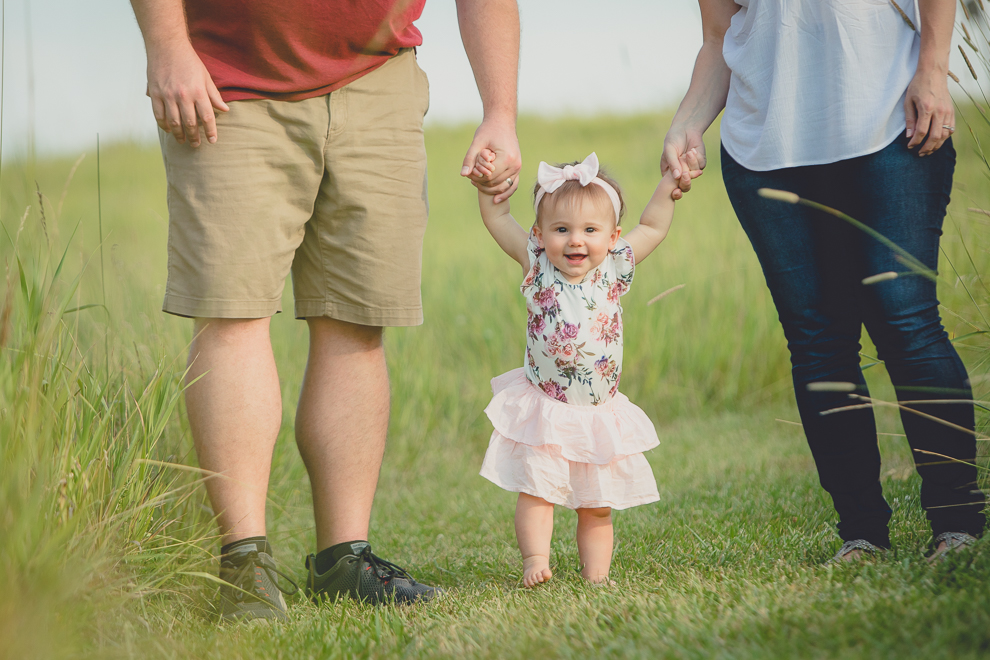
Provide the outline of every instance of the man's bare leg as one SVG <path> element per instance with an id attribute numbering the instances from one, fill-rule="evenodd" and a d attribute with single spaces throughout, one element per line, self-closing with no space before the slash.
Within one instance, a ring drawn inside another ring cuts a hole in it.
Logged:
<path id="1" fill-rule="evenodd" d="M 223 545 L 245 538 L 266 535 L 265 508 L 273 449 L 281 423 L 281 394 L 269 334 L 270 318 L 258 319 L 195 319 L 195 335 L 190 350 L 187 383 L 200 378 L 186 389 L 185 397 L 188 417 L 200 465 L 204 469 L 223 474 L 206 480 L 207 491 L 218 520 Z"/>
<path id="2" fill-rule="evenodd" d="M 309 474 L 313 497 L 318 550 L 349 541 L 368 539 L 369 521 L 384 451 L 389 417 L 390 394 L 381 328 L 347 323 L 327 318 L 309 318 L 310 344 L 308 361 L 296 418 L 295 430 L 298 447 Z"/>

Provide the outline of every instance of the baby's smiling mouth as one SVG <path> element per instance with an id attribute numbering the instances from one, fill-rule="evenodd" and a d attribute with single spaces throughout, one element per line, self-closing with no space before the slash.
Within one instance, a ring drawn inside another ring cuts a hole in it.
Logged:
<path id="1" fill-rule="evenodd" d="M 565 257 L 569 263 L 574 264 L 578 264 L 582 262 L 588 255 L 582 254 L 564 254 Z"/>

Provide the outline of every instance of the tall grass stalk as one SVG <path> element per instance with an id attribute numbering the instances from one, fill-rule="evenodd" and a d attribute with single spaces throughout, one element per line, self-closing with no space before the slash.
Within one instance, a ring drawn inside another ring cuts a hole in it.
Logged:
<path id="1" fill-rule="evenodd" d="M 150 375 L 139 378 L 111 355 L 102 356 L 79 334 L 76 319 L 104 307 L 96 304 L 73 305 L 84 271 L 67 277 L 65 267 L 76 230 L 61 248 L 37 236 L 42 214 L 41 207 L 27 211 L 14 233 L 3 223 L 3 239 L 8 242 L 3 315 L 14 320 L 5 337 L 0 364 L 0 522 L 0 577 L 7 595 L 0 602 L 0 638 L 5 640 L 0 654 L 12 657 L 57 657 L 62 649 L 85 648 L 95 631 L 120 630 L 135 621 L 124 607 L 127 600 L 152 595 L 175 577 L 176 567 L 200 551 L 190 541 L 207 520 L 189 504 L 196 499 L 195 481 L 148 458 L 165 457 L 162 438 L 176 427 L 176 413 L 183 387 L 183 370 L 172 357 L 160 354 Z M 169 452 L 182 445 L 171 438 Z M 57 626 L 59 636 L 48 634 Z"/>

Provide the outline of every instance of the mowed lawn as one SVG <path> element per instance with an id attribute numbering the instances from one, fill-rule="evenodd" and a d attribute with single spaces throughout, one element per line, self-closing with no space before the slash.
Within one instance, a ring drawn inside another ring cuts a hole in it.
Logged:
<path id="1" fill-rule="evenodd" d="M 554 580 L 540 589 L 524 590 L 512 526 L 514 497 L 477 476 L 491 429 L 483 412 L 492 377 L 522 364 L 525 316 L 518 265 L 501 253 L 480 223 L 474 189 L 457 175 L 473 126 L 427 129 L 431 218 L 424 255 L 425 326 L 386 333 L 393 397 L 389 443 L 371 526 L 375 551 L 448 593 L 425 607 L 377 608 L 346 602 L 315 607 L 300 596 L 289 598 L 291 623 L 266 627 L 219 627 L 209 618 L 218 546 L 195 471 L 195 457 L 177 398 L 192 324 L 159 312 L 165 279 L 167 220 L 163 169 L 155 146 L 110 145 L 101 150 L 99 188 L 95 150 L 87 153 L 67 185 L 76 157 L 3 164 L 0 252 L 9 274 L 0 301 L 12 300 L 0 369 L 1 519 L 0 575 L 9 589 L 0 610 L 0 657 L 326 658 L 345 657 L 984 657 L 990 654 L 990 550 L 984 542 L 965 557 L 932 568 L 925 561 L 930 535 L 918 502 L 919 485 L 895 410 L 877 410 L 895 550 L 885 560 L 840 567 L 824 565 L 839 546 L 829 499 L 821 490 L 793 405 L 786 348 L 762 274 L 722 188 L 713 136 L 708 170 L 678 208 L 670 238 L 640 268 L 624 302 L 626 337 L 622 390 L 655 421 L 662 445 L 648 454 L 660 488 L 661 502 L 617 513 L 613 588 L 593 588 L 579 579 L 573 512 L 558 508 L 553 549 Z M 987 358 L 986 323 L 990 250 L 987 216 L 967 209 L 990 207 L 987 171 L 961 130 L 956 185 L 943 239 L 941 295 L 946 323 L 973 375 L 977 399 L 988 399 Z M 592 149 L 624 189 L 632 227 L 658 180 L 660 146 L 669 115 L 521 121 L 519 131 L 525 165 L 513 207 L 519 221 L 532 222 L 530 191 L 538 162 L 583 159 Z M 284 399 L 284 423 L 274 457 L 268 528 L 283 570 L 303 582 L 302 557 L 315 549 L 308 480 L 293 441 L 293 414 L 305 361 L 305 324 L 292 319 L 291 285 L 287 285 L 283 313 L 271 325 Z M 865 371 L 877 399 L 894 399 L 882 364 Z M 650 306 L 650 299 L 681 283 L 686 286 Z M 876 353 L 864 337 L 864 365 Z M 48 288 L 64 250 L 64 262 L 55 284 Z"/>

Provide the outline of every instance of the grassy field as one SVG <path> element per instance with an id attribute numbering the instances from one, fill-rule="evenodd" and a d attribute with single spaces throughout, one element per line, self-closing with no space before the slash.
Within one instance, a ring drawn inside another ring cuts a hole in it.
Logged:
<path id="1" fill-rule="evenodd" d="M 4 165 L 0 190 L 0 256 L 7 271 L 0 299 L 12 313 L 0 321 L 0 577 L 7 590 L 0 604 L 0 657 L 510 657 L 984 657 L 990 653 L 990 550 L 984 542 L 966 559 L 931 568 L 923 561 L 930 535 L 918 502 L 918 482 L 896 413 L 878 409 L 885 490 L 892 505 L 894 552 L 885 561 L 846 567 L 823 566 L 838 546 L 831 505 L 821 489 L 793 407 L 786 347 L 757 262 L 724 194 L 713 141 L 709 169 L 678 208 L 671 236 L 640 270 L 625 303 L 626 345 L 623 391 L 655 421 L 663 444 L 649 454 L 661 490 L 661 503 L 616 514 L 615 589 L 593 589 L 579 580 L 573 514 L 560 509 L 553 548 L 556 577 L 546 588 L 524 591 L 512 528 L 514 497 L 476 476 L 491 430 L 483 413 L 491 377 L 522 364 L 525 309 L 518 291 L 519 268 L 499 251 L 479 221 L 474 190 L 457 175 L 473 127 L 433 127 L 427 132 L 431 205 L 423 288 L 426 325 L 386 333 L 394 401 L 389 440 L 372 526 L 376 551 L 450 592 L 441 601 L 421 608 L 377 609 L 345 602 L 318 608 L 298 597 L 290 599 L 291 624 L 267 628 L 217 627 L 208 617 L 218 548 L 201 484 L 181 410 L 181 380 L 192 324 L 160 313 L 165 278 L 167 226 L 163 167 L 156 147 L 117 144 L 97 155 Z M 580 159 L 593 149 L 623 186 L 633 224 L 659 177 L 659 147 L 669 116 L 650 116 L 521 121 L 526 188 L 540 160 Z M 990 275 L 988 217 L 967 208 L 990 208 L 987 173 L 967 136 L 959 134 L 956 184 L 945 228 L 940 295 L 952 337 L 987 329 L 988 291 L 978 274 Z M 315 544 L 307 478 L 293 442 L 293 412 L 305 359 L 305 324 L 293 320 L 289 286 L 284 310 L 271 325 L 286 409 L 274 462 L 268 516 L 278 558 L 291 575 L 303 578 L 302 558 Z M 986 334 L 957 342 L 982 401 L 989 390 Z M 893 396 L 882 365 L 866 371 L 874 396 L 891 401 Z M 532 221 L 530 200 L 521 193 L 512 201 L 519 220 Z M 679 283 L 687 286 L 650 307 L 648 300 Z"/>

